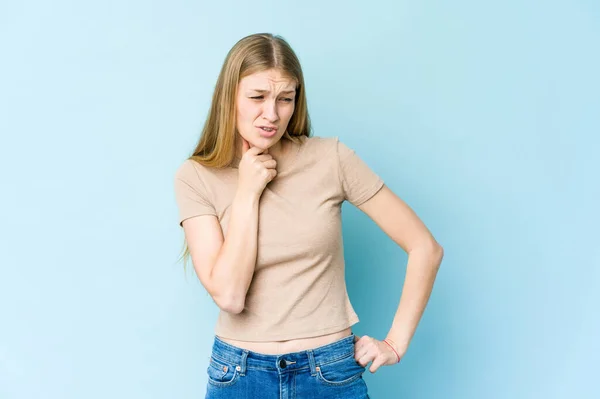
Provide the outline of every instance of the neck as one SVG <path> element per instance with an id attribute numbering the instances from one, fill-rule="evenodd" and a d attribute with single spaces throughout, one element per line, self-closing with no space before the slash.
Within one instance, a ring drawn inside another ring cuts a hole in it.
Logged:
<path id="1" fill-rule="evenodd" d="M 288 148 L 283 144 L 284 139 L 282 138 L 279 140 L 274 144 L 270 147 L 268 149 L 268 153 L 273 156 L 273 158 L 277 161 L 280 156 L 285 153 L 285 148 Z M 242 153 L 242 143 L 240 139 L 239 141 L 236 152 L 238 158 L 241 159 Z"/>
<path id="2" fill-rule="evenodd" d="M 283 139 L 280 139 L 280 140 L 270 147 L 268 152 L 272 155 L 275 160 L 277 161 L 282 154 L 284 154 L 284 146 Z"/>

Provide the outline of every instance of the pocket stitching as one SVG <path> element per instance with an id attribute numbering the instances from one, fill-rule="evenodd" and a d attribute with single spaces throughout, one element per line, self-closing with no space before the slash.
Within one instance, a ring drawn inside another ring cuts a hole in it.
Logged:
<path id="1" fill-rule="evenodd" d="M 330 359 L 330 360 L 325 363 L 320 364 L 323 365 L 328 365 L 332 363 L 338 362 L 344 360 L 345 360 L 350 357 L 353 357 L 355 353 L 354 350 L 351 352 L 349 352 L 341 355 L 335 358 Z"/>
<path id="2" fill-rule="evenodd" d="M 322 371 L 322 366 L 330 365 L 335 362 L 328 362 L 327 364 L 317 365 L 319 367 L 317 373 L 318 379 L 324 383 L 329 385 L 336 386 L 340 386 L 349 384 L 357 379 L 362 378 L 362 374 L 363 374 L 366 367 L 360 365 L 354 358 L 352 353 L 352 358 L 358 367 L 363 369 L 356 374 L 344 380 L 340 381 L 332 381 L 328 380 L 323 376 Z M 351 357 L 347 356 L 339 360 L 345 360 Z"/>
<path id="3" fill-rule="evenodd" d="M 233 376 L 230 380 L 226 381 L 219 381 L 212 379 L 209 373 L 207 371 L 208 382 L 215 386 L 224 387 L 232 385 L 238 380 L 239 375 L 235 366 L 230 366 L 225 364 L 221 364 L 220 362 L 213 358 L 211 358 L 209 368 L 212 367 L 221 372 L 222 372 L 222 366 L 231 367 L 233 367 L 233 372 L 234 372 Z M 215 366 L 216 365 L 221 366 L 220 368 Z M 223 376 L 226 374 L 224 372 Z"/>
<path id="4" fill-rule="evenodd" d="M 323 383 L 335 386 L 340 386 L 348 384 L 362 377 L 363 372 L 362 371 L 355 375 L 342 381 L 330 381 L 324 378 L 320 369 L 319 368 L 318 374 L 317 374 L 319 378 Z"/>

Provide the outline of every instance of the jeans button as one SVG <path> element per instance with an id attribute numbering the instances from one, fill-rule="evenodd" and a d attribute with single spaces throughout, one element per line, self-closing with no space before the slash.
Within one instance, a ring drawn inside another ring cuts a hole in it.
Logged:
<path id="1" fill-rule="evenodd" d="M 286 361 L 283 359 L 281 359 L 279 363 L 280 368 L 284 369 L 285 367 L 286 369 L 287 364 L 286 366 Z"/>

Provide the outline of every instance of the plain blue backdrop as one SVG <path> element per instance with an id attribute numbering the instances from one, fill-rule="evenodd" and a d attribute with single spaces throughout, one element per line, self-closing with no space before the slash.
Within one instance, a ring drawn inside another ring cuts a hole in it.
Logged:
<path id="1" fill-rule="evenodd" d="M 227 51 L 242 37 L 257 32 L 279 33 L 291 43 L 303 65 L 315 136 L 340 136 L 419 214 L 445 249 L 445 257 L 428 307 L 402 364 L 365 375 L 372 398 L 599 398 L 600 321 L 599 220 L 600 6 L 594 1 L 394 1 L 346 2 L 222 1 L 5 1 L 0 2 L 0 213 L 0 399 L 201 398 L 204 394 L 207 364 L 217 309 L 194 275 L 177 262 L 183 241 L 173 194 L 173 173 L 194 148 L 208 109 L 216 78 Z M 407 256 L 365 215 L 346 203 L 343 215 L 347 279 L 351 299 L 361 319 L 354 332 L 384 338 L 401 294 Z"/>

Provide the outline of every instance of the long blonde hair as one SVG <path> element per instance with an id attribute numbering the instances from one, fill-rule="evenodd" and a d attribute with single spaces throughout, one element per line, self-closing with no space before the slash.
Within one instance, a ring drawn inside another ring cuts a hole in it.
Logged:
<path id="1" fill-rule="evenodd" d="M 267 33 L 260 33 L 247 36 L 238 41 L 227 54 L 219 75 L 212 98 L 212 103 L 198 143 L 189 159 L 193 160 L 207 167 L 220 168 L 232 166 L 235 159 L 238 137 L 235 118 L 236 114 L 236 99 L 239 82 L 245 76 L 271 69 L 277 69 L 296 82 L 295 108 L 282 139 L 297 141 L 300 136 L 310 136 L 311 132 L 310 118 L 308 113 L 304 79 L 299 60 L 287 41 L 280 36 Z M 188 245 L 185 241 L 182 257 L 185 271 L 187 259 L 190 255 Z"/>

